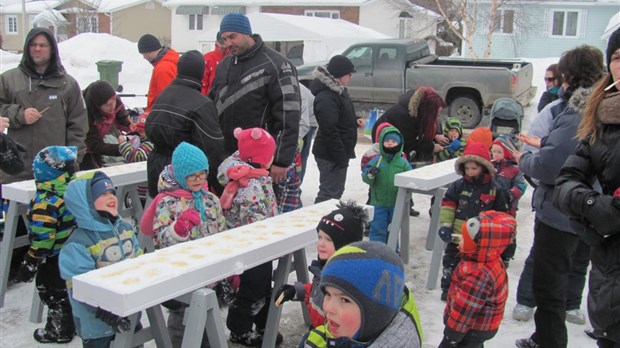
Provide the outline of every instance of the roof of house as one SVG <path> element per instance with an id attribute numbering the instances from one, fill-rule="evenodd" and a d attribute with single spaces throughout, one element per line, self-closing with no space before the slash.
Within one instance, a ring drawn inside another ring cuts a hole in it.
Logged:
<path id="1" fill-rule="evenodd" d="M 165 2 L 162 0 L 102 0 L 99 7 L 99 12 L 113 12 L 121 10 L 146 3 L 152 2 L 156 2 L 161 4 Z"/>
<path id="2" fill-rule="evenodd" d="M 51 8 L 55 7 L 60 1 L 36 1 L 34 2 L 26 2 L 25 7 L 26 13 L 38 13 Z M 22 3 L 14 3 L 0 7 L 0 12 L 3 14 L 22 14 Z"/>

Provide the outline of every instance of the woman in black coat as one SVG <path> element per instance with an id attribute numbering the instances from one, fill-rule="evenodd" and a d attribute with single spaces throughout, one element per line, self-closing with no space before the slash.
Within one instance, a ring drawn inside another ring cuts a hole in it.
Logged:
<path id="1" fill-rule="evenodd" d="M 608 74 L 598 83 L 588 101 L 577 135 L 580 141 L 575 154 L 569 157 L 565 163 L 556 182 L 554 202 L 560 210 L 571 217 L 573 228 L 578 234 L 591 248 L 591 258 L 592 266 L 589 278 L 588 308 L 589 316 L 599 347 L 620 347 L 620 142 L 620 28 L 611 35 L 608 45 L 607 52 Z M 602 192 L 594 191 L 592 186 L 597 179 L 602 188 Z M 615 82 L 619 82 L 606 91 L 605 89 Z"/>
<path id="2" fill-rule="evenodd" d="M 218 120 L 217 111 L 213 102 L 201 93 L 205 62 L 203 55 L 193 49 L 183 54 L 178 61 L 177 76 L 169 86 L 158 96 L 147 118 L 145 131 L 148 139 L 153 142 L 154 148 L 147 160 L 148 190 L 150 196 L 154 197 L 159 193 L 157 188 L 159 176 L 165 166 L 171 163 L 172 153 L 178 144 L 184 141 L 196 146 L 204 152 L 209 161 L 208 185 L 219 194 L 223 190 L 217 179 L 217 170 L 224 158 L 224 138 Z"/>
<path id="3" fill-rule="evenodd" d="M 437 120 L 442 109 L 448 106 L 441 97 L 433 88 L 423 86 L 415 90 L 410 90 L 400 96 L 398 102 L 387 110 L 375 123 L 372 130 L 373 143 L 377 141 L 374 138 L 378 125 L 384 122 L 388 122 L 398 129 L 403 136 L 404 140 L 403 151 L 408 157 L 409 161 L 413 163 L 428 163 L 432 162 L 435 152 L 441 151 L 443 147 L 433 142 L 436 132 Z"/>

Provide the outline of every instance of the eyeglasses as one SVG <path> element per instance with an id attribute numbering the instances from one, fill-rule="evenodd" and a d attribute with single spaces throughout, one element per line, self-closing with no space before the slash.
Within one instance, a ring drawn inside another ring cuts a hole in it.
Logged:
<path id="1" fill-rule="evenodd" d="M 207 175 L 207 172 L 205 171 L 201 171 L 196 173 L 188 175 L 186 178 L 188 180 L 195 181 L 202 180 L 206 179 Z"/>
<path id="2" fill-rule="evenodd" d="M 556 80 L 556 78 L 554 77 L 545 77 L 544 80 L 548 82 L 552 82 Z"/>
<path id="3" fill-rule="evenodd" d="M 43 49 L 51 47 L 50 46 L 50 45 L 46 43 L 31 43 L 30 42 L 29 47 L 34 48 L 38 47 Z"/>

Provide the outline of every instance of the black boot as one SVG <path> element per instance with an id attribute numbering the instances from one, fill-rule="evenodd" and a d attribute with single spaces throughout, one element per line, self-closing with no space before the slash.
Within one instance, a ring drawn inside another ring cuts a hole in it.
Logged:
<path id="1" fill-rule="evenodd" d="M 75 335 L 75 325 L 73 319 L 71 307 L 68 299 L 66 290 L 44 290 L 39 293 L 43 303 L 48 306 L 47 321 L 44 328 L 36 329 L 33 334 L 34 339 L 40 343 L 67 343 L 71 341 Z"/>

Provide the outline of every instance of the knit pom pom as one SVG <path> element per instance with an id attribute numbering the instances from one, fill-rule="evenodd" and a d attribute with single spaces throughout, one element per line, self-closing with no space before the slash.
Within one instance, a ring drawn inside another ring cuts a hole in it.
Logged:
<path id="1" fill-rule="evenodd" d="M 242 128 L 238 127 L 234 129 L 233 134 L 236 139 L 239 139 L 239 137 L 242 131 L 243 131 Z"/>

